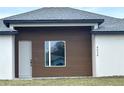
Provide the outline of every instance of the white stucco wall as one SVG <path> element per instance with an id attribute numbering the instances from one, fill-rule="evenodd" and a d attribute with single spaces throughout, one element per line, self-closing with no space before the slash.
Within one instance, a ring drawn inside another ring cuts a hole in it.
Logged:
<path id="1" fill-rule="evenodd" d="M 0 79 L 14 79 L 14 36 L 4 35 L 0 35 Z"/>
<path id="2" fill-rule="evenodd" d="M 102 76 L 124 76 L 124 35 L 95 35 L 94 39 L 93 43 L 94 41 L 94 50 L 93 54 L 96 56 L 93 56 L 93 63 L 95 66 L 93 68 L 93 76 L 99 77 Z"/>

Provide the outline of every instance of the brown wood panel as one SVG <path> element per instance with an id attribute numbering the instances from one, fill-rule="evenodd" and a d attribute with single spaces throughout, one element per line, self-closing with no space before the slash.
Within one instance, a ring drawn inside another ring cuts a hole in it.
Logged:
<path id="1" fill-rule="evenodd" d="M 21 40 L 31 40 L 32 42 L 32 73 L 33 77 L 39 77 L 56 76 L 91 76 L 92 74 L 92 64 L 91 41 L 91 37 L 90 30 L 91 32 L 91 27 L 41 27 L 43 28 L 37 27 L 38 28 L 33 27 L 29 28 L 30 27 L 21 28 L 14 28 L 19 31 L 19 33 L 16 37 L 16 68 L 15 66 L 16 71 L 16 75 L 18 78 L 18 41 Z M 48 40 L 62 40 L 66 41 L 66 67 L 45 67 L 44 56 L 44 42 Z"/>

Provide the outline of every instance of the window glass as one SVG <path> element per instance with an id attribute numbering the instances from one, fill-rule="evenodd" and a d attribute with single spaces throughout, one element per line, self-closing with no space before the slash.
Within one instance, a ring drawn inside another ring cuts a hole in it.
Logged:
<path id="1" fill-rule="evenodd" d="M 64 66 L 65 64 L 65 42 L 63 41 L 45 41 L 45 54 L 46 58 L 45 56 L 46 60 L 46 66 Z"/>
<path id="2" fill-rule="evenodd" d="M 48 67 L 49 63 L 49 41 L 46 41 L 45 44 L 45 58 L 46 64 Z"/>
<path id="3" fill-rule="evenodd" d="M 64 56 L 65 56 L 64 53 L 64 42 L 60 41 L 53 41 L 55 42 L 51 42 L 51 65 L 55 66 L 59 66 L 64 65 L 64 59 L 65 61 Z"/>

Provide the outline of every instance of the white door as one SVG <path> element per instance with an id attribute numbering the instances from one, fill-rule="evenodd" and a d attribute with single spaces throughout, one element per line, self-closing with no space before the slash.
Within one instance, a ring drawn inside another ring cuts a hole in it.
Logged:
<path id="1" fill-rule="evenodd" d="M 32 63 L 31 65 L 32 53 L 32 45 L 31 41 L 19 41 L 19 78 L 32 78 L 32 65 L 31 67 Z"/>

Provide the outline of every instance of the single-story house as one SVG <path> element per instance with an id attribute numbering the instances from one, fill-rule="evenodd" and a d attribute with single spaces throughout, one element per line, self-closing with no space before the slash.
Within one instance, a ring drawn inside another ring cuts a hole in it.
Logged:
<path id="1" fill-rule="evenodd" d="M 71 8 L 65 7 L 46 7 L 40 9 L 17 15 L 11 16 L 6 18 L 0 19 L 0 79 L 13 79 L 17 78 L 52 77 L 63 77 L 84 76 L 91 76 L 95 77 L 110 76 L 124 76 L 124 20 L 122 19 L 106 16 L 89 12 Z"/>

